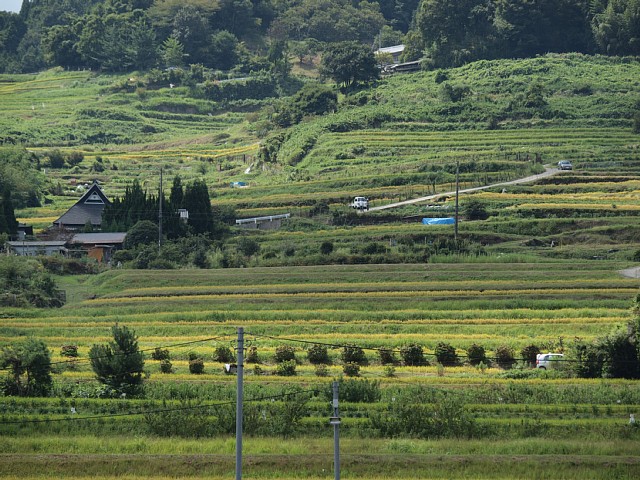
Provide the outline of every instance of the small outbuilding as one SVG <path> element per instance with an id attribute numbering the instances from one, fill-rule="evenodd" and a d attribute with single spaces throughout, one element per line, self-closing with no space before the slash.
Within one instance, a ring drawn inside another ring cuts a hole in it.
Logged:
<path id="1" fill-rule="evenodd" d="M 109 233 L 83 233 L 74 235 L 69 244 L 69 248 L 85 253 L 88 257 L 93 258 L 100 263 L 106 262 L 110 262 L 114 251 L 122 249 L 126 236 L 126 232 L 111 232 Z"/>
<path id="2" fill-rule="evenodd" d="M 10 241 L 6 243 L 8 253 L 20 256 L 48 256 L 57 254 L 62 255 L 66 255 L 67 251 L 65 240 L 55 241 L 28 241 Z"/>

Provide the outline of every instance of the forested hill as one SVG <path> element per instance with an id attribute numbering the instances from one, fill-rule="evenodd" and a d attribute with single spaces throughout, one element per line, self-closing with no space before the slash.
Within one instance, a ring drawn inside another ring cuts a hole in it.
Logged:
<path id="1" fill-rule="evenodd" d="M 424 59 L 426 64 L 436 67 L 456 66 L 480 59 L 526 57 L 552 52 L 602 53 L 608 55 L 640 55 L 640 0 L 243 0 L 24 0 L 20 14 L 0 12 L 0 73 L 33 72 L 55 66 L 71 69 L 91 68 L 106 71 L 127 71 L 197 64 L 223 71 L 253 72 L 270 69 L 289 54 L 301 58 L 315 56 L 331 48 L 334 42 L 355 41 L 371 46 L 381 47 L 405 43 L 404 60 Z"/>

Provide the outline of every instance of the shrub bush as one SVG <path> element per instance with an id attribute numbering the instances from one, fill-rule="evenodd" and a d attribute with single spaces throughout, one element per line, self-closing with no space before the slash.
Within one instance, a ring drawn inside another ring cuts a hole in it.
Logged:
<path id="1" fill-rule="evenodd" d="M 152 353 L 151 355 L 153 360 L 161 361 L 165 360 L 169 360 L 170 356 L 169 350 L 167 349 L 162 349 L 158 346 Z"/>
<path id="2" fill-rule="evenodd" d="M 414 343 L 402 347 L 400 353 L 404 364 L 410 366 L 424 366 L 429 364 L 424 355 L 423 347 Z"/>
<path id="3" fill-rule="evenodd" d="M 396 361 L 395 353 L 390 349 L 382 348 L 378 350 L 378 354 L 380 361 L 381 364 L 384 365 L 395 364 L 397 360 Z"/>
<path id="4" fill-rule="evenodd" d="M 581 378 L 600 378 L 602 375 L 604 364 L 604 354 L 598 345 L 593 343 L 586 343 L 582 341 L 577 341 L 572 348 L 574 356 L 576 360 L 572 365 L 575 374 Z"/>
<path id="5" fill-rule="evenodd" d="M 315 367 L 315 375 L 319 377 L 324 377 L 328 376 L 329 373 L 328 366 L 324 364 L 317 364 Z"/>
<path id="6" fill-rule="evenodd" d="M 358 363 L 350 362 L 349 363 L 345 363 L 343 366 L 343 371 L 346 376 L 353 377 L 358 377 L 360 374 L 360 366 Z"/>
<path id="7" fill-rule="evenodd" d="M 464 215 L 469 220 L 483 220 L 488 219 L 489 215 L 484 204 L 480 201 L 476 199 L 471 199 L 466 202 L 463 207 Z"/>
<path id="8" fill-rule="evenodd" d="M 504 369 L 508 369 L 512 368 L 516 361 L 514 357 L 514 351 L 510 346 L 502 345 L 497 347 L 495 351 L 495 360 L 498 366 Z"/>
<path id="9" fill-rule="evenodd" d="M 213 357 L 214 361 L 222 363 L 230 363 L 235 361 L 234 354 L 228 346 L 216 346 Z"/>
<path id="10" fill-rule="evenodd" d="M 345 379 L 341 377 L 338 381 L 339 385 L 338 389 L 340 401 L 349 402 L 373 403 L 379 401 L 381 397 L 380 382 L 375 380 L 371 381 L 364 379 Z M 325 392 L 325 396 L 328 400 L 332 400 L 332 387 L 329 383 Z"/>
<path id="11" fill-rule="evenodd" d="M 476 366 L 482 363 L 486 364 L 487 362 L 485 349 L 480 345 L 473 343 L 467 350 L 467 354 L 468 360 L 471 365 Z"/>
<path id="12" fill-rule="evenodd" d="M 356 345 L 345 345 L 342 350 L 341 359 L 344 364 L 353 363 L 360 365 L 367 365 L 367 360 L 365 354 L 362 348 Z"/>
<path id="13" fill-rule="evenodd" d="M 289 361 L 295 361 L 295 348 L 291 346 L 287 345 L 281 345 L 276 347 L 275 354 L 274 358 L 277 363 L 281 363 Z"/>
<path id="14" fill-rule="evenodd" d="M 256 346 L 250 346 L 247 352 L 246 358 L 246 362 L 249 363 L 259 363 L 259 359 L 258 350 Z"/>
<path id="15" fill-rule="evenodd" d="M 332 242 L 328 241 L 325 241 L 321 243 L 320 248 L 320 253 L 323 255 L 328 255 L 332 253 L 334 249 L 334 246 Z"/>
<path id="16" fill-rule="evenodd" d="M 531 344 L 531 345 L 526 346 L 522 349 L 520 353 L 521 357 L 526 364 L 528 366 L 532 368 L 536 367 L 536 356 L 541 353 L 540 348 L 535 345 Z"/>
<path id="17" fill-rule="evenodd" d="M 77 345 L 63 345 L 62 347 L 61 345 L 61 350 L 60 355 L 66 357 L 71 358 L 75 358 L 79 356 L 78 352 L 78 348 Z"/>
<path id="18" fill-rule="evenodd" d="M 327 348 L 325 345 L 313 344 L 307 351 L 307 358 L 310 363 L 315 364 L 324 364 L 329 363 L 329 358 Z"/>
<path id="19" fill-rule="evenodd" d="M 449 344 L 444 342 L 440 342 L 436 345 L 435 354 L 436 358 L 438 362 L 443 366 L 454 366 L 458 364 L 458 357 L 455 348 Z"/>
<path id="20" fill-rule="evenodd" d="M 168 359 L 162 359 L 160 363 L 160 369 L 161 373 L 163 373 L 168 374 L 173 373 L 173 367 L 171 361 Z"/>
<path id="21" fill-rule="evenodd" d="M 295 360 L 286 360 L 278 363 L 276 370 L 276 375 L 283 376 L 296 376 L 296 369 L 297 365 Z"/>
<path id="22" fill-rule="evenodd" d="M 200 358 L 196 358 L 189 361 L 189 369 L 190 373 L 195 374 L 202 374 L 204 371 L 204 363 L 202 359 Z"/>

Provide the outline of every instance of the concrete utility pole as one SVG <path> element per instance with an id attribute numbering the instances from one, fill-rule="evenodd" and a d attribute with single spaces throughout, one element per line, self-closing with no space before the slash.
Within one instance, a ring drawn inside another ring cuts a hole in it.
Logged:
<path id="1" fill-rule="evenodd" d="M 458 228 L 459 206 L 459 161 L 456 161 L 456 174 L 455 207 L 455 213 L 454 238 L 457 242 L 458 238 Z"/>
<path id="2" fill-rule="evenodd" d="M 333 391 L 333 398 L 332 402 L 333 414 L 330 419 L 330 423 L 334 428 L 334 480 L 340 480 L 340 465 L 339 442 L 339 426 L 341 422 L 339 414 L 338 395 L 338 390 L 339 382 L 334 381 L 332 385 Z"/>
<path id="3" fill-rule="evenodd" d="M 159 193 L 159 197 L 158 202 L 159 200 L 158 221 L 158 244 L 159 252 L 160 254 L 162 243 L 162 216 L 163 184 L 163 171 L 160 167 L 160 176 Z"/>
<path id="4" fill-rule="evenodd" d="M 236 480 L 242 480 L 242 447 L 243 413 L 243 380 L 244 346 L 244 331 L 243 327 L 238 327 L 237 332 L 238 336 L 237 341 L 237 395 L 236 418 Z"/>

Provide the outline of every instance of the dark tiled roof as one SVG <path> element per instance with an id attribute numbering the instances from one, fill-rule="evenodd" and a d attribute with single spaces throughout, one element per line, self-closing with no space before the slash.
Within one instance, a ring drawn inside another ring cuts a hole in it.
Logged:
<path id="1" fill-rule="evenodd" d="M 104 204 L 94 204 L 90 205 L 86 204 L 76 204 L 71 208 L 57 220 L 53 222 L 56 225 L 68 227 L 76 227 L 80 228 L 86 225 L 87 221 L 90 221 L 93 226 L 101 226 L 101 220 L 102 212 L 104 208 Z"/>
<path id="2" fill-rule="evenodd" d="M 111 203 L 102 191 L 97 183 L 94 183 L 76 203 L 64 214 L 60 218 L 53 222 L 54 225 L 70 228 L 82 228 L 89 220 L 93 226 L 100 226 L 102 213 L 105 205 Z"/>

